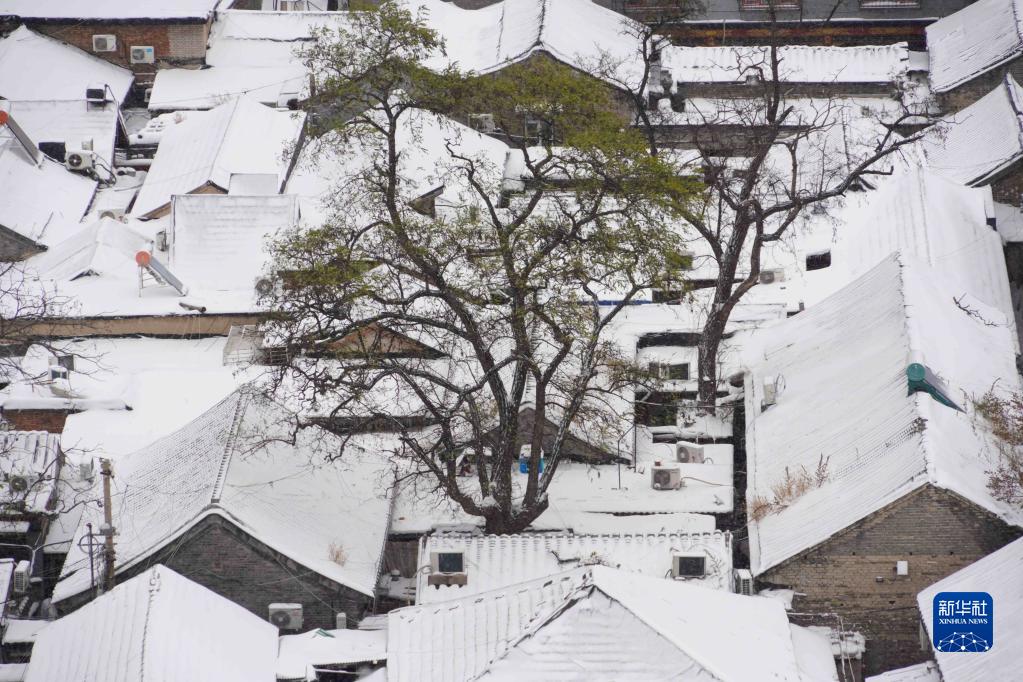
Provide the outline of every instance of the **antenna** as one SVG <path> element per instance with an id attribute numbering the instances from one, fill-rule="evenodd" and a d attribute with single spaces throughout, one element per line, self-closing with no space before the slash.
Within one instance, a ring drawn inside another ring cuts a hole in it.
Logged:
<path id="1" fill-rule="evenodd" d="M 6 125 L 21 145 L 32 160 L 37 166 L 41 165 L 42 159 L 42 154 L 27 134 L 14 119 L 12 115 L 6 111 L 0 110 L 0 127 Z"/>

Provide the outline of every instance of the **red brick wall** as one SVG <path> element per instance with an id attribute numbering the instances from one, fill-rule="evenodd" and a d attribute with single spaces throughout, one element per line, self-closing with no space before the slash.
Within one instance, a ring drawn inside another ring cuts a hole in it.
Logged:
<path id="1" fill-rule="evenodd" d="M 35 431 L 46 431 L 52 433 L 62 433 L 67 417 L 73 411 L 57 410 L 7 410 L 2 411 L 4 419 L 12 424 L 16 430 Z"/>
<path id="2" fill-rule="evenodd" d="M 198 66 L 204 63 L 209 30 L 209 23 L 156 23 L 152 24 L 134 23 L 88 23 L 62 24 L 29 22 L 29 28 L 65 42 L 113 63 L 130 68 L 134 71 L 139 84 L 151 83 L 157 69 L 178 66 Z M 131 46 L 153 46 L 155 54 L 156 64 L 130 64 L 129 55 Z M 92 35 L 115 35 L 117 40 L 117 49 L 113 52 L 92 52 Z"/>
<path id="3" fill-rule="evenodd" d="M 834 612 L 843 617 L 847 629 L 859 630 L 868 638 L 863 671 L 868 675 L 928 660 L 932 654 L 920 647 L 916 595 L 926 587 L 998 549 L 1019 536 L 1022 530 L 1010 527 L 950 492 L 926 486 L 853 526 L 802 556 L 767 571 L 757 579 L 796 590 L 793 612 L 806 615 L 800 622 L 834 625 Z M 894 564 L 899 560 L 908 560 L 909 576 L 896 576 Z"/>

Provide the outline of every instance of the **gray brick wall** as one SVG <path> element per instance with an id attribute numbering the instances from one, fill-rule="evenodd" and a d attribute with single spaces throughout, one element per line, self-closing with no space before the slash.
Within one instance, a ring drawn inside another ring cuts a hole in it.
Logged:
<path id="1" fill-rule="evenodd" d="M 919 639 L 919 616 L 915 596 L 924 588 L 983 557 L 1020 536 L 1021 530 L 1007 525 L 950 492 L 925 486 L 855 525 L 812 550 L 758 576 L 761 582 L 790 587 L 797 592 L 792 608 L 801 622 L 833 625 L 836 613 L 844 619 L 846 628 L 861 630 L 868 638 L 863 671 L 868 675 L 930 659 L 930 651 L 922 649 Z M 909 576 L 897 576 L 894 564 L 901 559 L 909 562 Z"/>
<path id="2" fill-rule="evenodd" d="M 147 561 L 118 576 L 118 583 L 144 571 L 153 565 L 161 563 L 247 609 L 263 619 L 268 618 L 268 604 L 276 602 L 303 604 L 303 630 L 315 628 L 334 628 L 336 612 L 347 613 L 349 627 L 354 627 L 371 607 L 372 599 L 351 589 L 324 578 L 267 547 L 215 514 L 206 518 L 179 539 L 156 553 Z M 88 594 L 61 605 L 64 612 L 78 608 L 88 600 Z"/>

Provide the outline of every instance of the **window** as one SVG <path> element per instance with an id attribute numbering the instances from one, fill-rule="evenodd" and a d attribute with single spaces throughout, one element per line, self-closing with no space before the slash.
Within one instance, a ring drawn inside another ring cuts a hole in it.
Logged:
<path id="1" fill-rule="evenodd" d="M 673 574 L 674 577 L 704 577 L 706 568 L 706 556 L 697 556 L 677 555 L 674 557 Z"/>
<path id="2" fill-rule="evenodd" d="M 437 572 L 444 573 L 464 573 L 464 555 L 460 552 L 442 552 L 437 554 Z"/>
<path id="3" fill-rule="evenodd" d="M 829 267 L 831 264 L 831 255 L 830 251 L 826 251 L 822 252 L 809 254 L 806 257 L 806 270 L 810 271 L 822 269 Z"/>
<path id="4" fill-rule="evenodd" d="M 671 363 L 649 363 L 649 371 L 654 375 L 664 380 L 690 380 L 690 367 L 689 363 Z"/>

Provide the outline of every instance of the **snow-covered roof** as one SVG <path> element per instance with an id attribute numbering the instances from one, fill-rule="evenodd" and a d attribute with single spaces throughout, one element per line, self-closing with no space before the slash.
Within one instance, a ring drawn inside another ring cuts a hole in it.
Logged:
<path id="1" fill-rule="evenodd" d="M 170 245 L 170 265 L 174 273 L 189 286 L 211 291 L 241 291 L 239 296 L 248 298 L 250 309 L 256 307 L 254 281 L 265 269 L 270 259 L 266 246 L 267 239 L 279 231 L 295 226 L 298 220 L 298 197 L 294 195 L 232 196 L 195 194 L 174 196 L 172 200 L 171 227 L 168 233 Z"/>
<path id="2" fill-rule="evenodd" d="M 135 201 L 133 214 L 144 218 L 167 208 L 172 195 L 191 193 L 209 184 L 226 192 L 234 174 L 273 174 L 279 178 L 278 188 L 284 186 L 291 166 L 290 153 L 300 138 L 304 122 L 304 114 L 287 111 L 277 111 L 249 99 L 237 97 L 221 105 L 205 116 L 187 119 L 166 132 L 161 140 L 148 175 Z"/>
<path id="3" fill-rule="evenodd" d="M 117 462 L 121 493 L 114 501 L 114 523 L 119 528 L 118 571 L 137 565 L 209 515 L 221 516 L 267 546 L 317 574 L 365 594 L 372 596 L 387 528 L 390 504 L 387 460 L 382 456 L 349 446 L 340 458 L 341 439 L 321 429 L 301 429 L 294 444 L 288 443 L 295 417 L 260 396 L 238 391 L 178 431 Z M 53 596 L 57 602 L 89 588 L 88 559 L 78 545 L 86 521 L 101 522 L 91 508 L 83 519 Z"/>
<path id="4" fill-rule="evenodd" d="M 152 111 L 211 109 L 219 105 L 228 97 L 238 96 L 271 106 L 284 105 L 290 99 L 304 97 L 307 85 L 305 66 L 284 64 L 275 66 L 237 66 L 221 65 L 206 69 L 162 69 L 156 73 L 148 108 Z"/>
<path id="5" fill-rule="evenodd" d="M 0 433 L 0 475 L 5 483 L 15 476 L 25 477 L 28 487 L 23 490 L 17 490 L 11 485 L 4 485 L 0 492 L 0 506 L 13 501 L 24 501 L 24 509 L 29 512 L 45 512 L 51 499 L 60 470 L 60 435 L 43 431 L 11 431 Z"/>
<path id="6" fill-rule="evenodd" d="M 0 10 L 0 15 L 15 16 L 25 19 L 60 20 L 64 19 L 93 20 L 134 20 L 143 19 L 166 20 L 189 20 L 208 19 L 222 0 L 175 0 L 171 3 L 164 0 L 95 0 L 85 3 L 74 0 L 6 0 Z"/>
<path id="7" fill-rule="evenodd" d="M 0 127 L 0 185 L 5 189 L 0 194 L 0 225 L 9 229 L 34 242 L 46 244 L 66 236 L 86 213 L 96 191 L 97 181 L 69 171 L 61 164 L 43 155 L 37 165 L 6 127 Z"/>
<path id="8" fill-rule="evenodd" d="M 0 100 L 0 109 L 9 112 L 21 127 L 37 145 L 42 142 L 64 142 L 68 152 L 83 148 L 83 141 L 91 141 L 93 150 L 109 169 L 113 168 L 115 142 L 118 124 L 118 111 L 116 103 L 109 103 L 103 106 L 89 106 L 84 99 L 68 100 L 10 100 Z M 99 172 L 105 178 L 109 177 L 109 172 L 101 166 Z"/>
<path id="9" fill-rule="evenodd" d="M 974 186 L 986 184 L 999 174 L 1023 158 L 1023 90 L 1011 75 L 1007 74 L 996 88 L 976 102 L 936 124 L 921 143 L 929 168 L 958 182 Z"/>
<path id="10" fill-rule="evenodd" d="M 764 259 L 773 266 L 786 269 L 785 282 L 756 287 L 750 295 L 764 299 L 773 296 L 788 300 L 790 311 L 798 310 L 800 302 L 810 307 L 865 274 L 896 250 L 924 262 L 941 273 L 958 295 L 966 292 L 1001 311 L 1015 328 L 1014 310 L 1000 235 L 988 225 L 991 188 L 971 188 L 939 175 L 920 158 L 918 150 L 910 150 L 905 160 L 896 159 L 892 176 L 881 178 L 877 190 L 847 193 L 840 203 L 819 214 L 806 212 L 807 226 L 794 228 L 791 241 L 765 246 Z M 806 256 L 830 251 L 831 266 L 807 272 Z"/>
<path id="11" fill-rule="evenodd" d="M 78 610 L 52 623 L 38 635 L 25 682 L 57 682 L 67 680 L 86 682 L 193 682 L 197 680 L 216 680 L 220 682 L 273 682 L 277 642 L 277 628 L 239 606 L 159 564 L 127 581 Z"/>
<path id="12" fill-rule="evenodd" d="M 426 24 L 439 32 L 446 42 L 446 55 L 435 59 L 439 64 L 453 64 L 464 70 L 479 73 L 492 72 L 542 52 L 582 71 L 593 71 L 605 57 L 623 66 L 622 76 L 633 78 L 643 73 L 637 40 L 626 33 L 637 25 L 634 21 L 589 0 L 507 0 L 477 10 L 467 10 L 442 0 L 404 0 L 411 9 L 422 8 L 425 12 Z"/>
<path id="13" fill-rule="evenodd" d="M 1023 54 L 1023 8 L 1018 0 L 979 0 L 927 26 L 926 34 L 930 60 L 931 87 L 936 92 L 946 92 Z"/>
<path id="14" fill-rule="evenodd" d="M 71 458 L 83 453 L 100 453 L 106 457 L 118 460 L 181 428 L 213 407 L 234 391 L 250 375 L 222 362 L 226 338 L 217 337 L 204 339 L 94 338 L 61 344 L 61 352 L 75 356 L 75 370 L 70 372 L 63 388 L 74 397 L 70 398 L 53 391 L 46 382 L 19 381 L 6 388 L 1 398 L 4 409 L 35 409 L 80 410 L 68 416 L 61 438 L 61 447 Z M 34 345 L 26 354 L 21 366 L 24 376 L 33 377 L 47 370 L 50 353 Z"/>
<path id="15" fill-rule="evenodd" d="M 879 675 L 868 677 L 865 682 L 943 682 L 936 663 L 931 661 L 898 669 L 886 672 Z"/>
<path id="16" fill-rule="evenodd" d="M 710 533 L 630 535 L 603 534 L 581 535 L 558 533 L 531 533 L 519 535 L 479 535 L 459 533 L 435 533 L 421 538 L 418 566 L 429 566 L 433 552 L 463 552 L 467 581 L 465 585 L 428 585 L 429 574 L 424 570 L 417 573 L 417 604 L 427 604 L 498 589 L 552 575 L 575 567 L 598 564 L 653 577 L 663 578 L 671 573 L 674 554 L 705 557 L 705 576 L 687 580 L 714 589 L 731 589 L 732 548 L 730 535 L 716 530 Z"/>
<path id="17" fill-rule="evenodd" d="M 842 47 L 789 45 L 779 47 L 780 77 L 784 82 L 821 83 L 889 83 L 906 74 L 910 67 L 909 52 L 906 42 L 891 45 Z M 708 47 L 671 46 L 661 49 L 661 67 L 670 71 L 675 82 L 743 82 L 751 69 L 760 68 L 766 78 L 769 73 L 769 48 L 758 46 L 728 46 Z"/>
<path id="18" fill-rule="evenodd" d="M 134 77 L 130 70 L 116 65 L 53 38 L 38 34 L 22 26 L 0 40 L 0 97 L 15 100 L 84 100 L 87 88 L 95 84 L 107 84 L 119 103 L 123 103 Z M 0 8 L 0 16 L 7 10 L 21 0 L 6 0 Z M 26 0 L 23 5 L 37 7 L 46 5 L 45 0 Z M 100 3 L 75 3 L 75 7 L 90 8 Z M 136 6 L 140 3 L 124 2 L 125 7 Z"/>
<path id="19" fill-rule="evenodd" d="M 980 655 L 971 655 L 933 651 L 943 682 L 972 682 L 982 680 L 1008 680 L 1019 676 L 1019 647 L 1023 640 L 1023 539 L 1019 539 L 924 589 L 918 596 L 918 605 L 924 625 L 930 636 L 932 629 L 934 597 L 941 592 L 986 592 L 991 595 L 994 605 L 994 641 L 991 649 Z"/>
<path id="20" fill-rule="evenodd" d="M 399 193 L 409 201 L 439 187 L 444 187 L 443 193 L 436 199 L 440 203 L 447 202 L 457 205 L 471 202 L 475 198 L 461 173 L 452 172 L 452 153 L 475 160 L 480 168 L 503 169 L 509 148 L 504 142 L 483 134 L 453 119 L 427 112 L 413 112 L 403 116 L 396 136 L 396 147 L 401 153 L 399 168 L 402 180 Z M 365 173 L 371 166 L 376 149 L 372 147 L 360 149 L 353 144 L 339 145 L 331 134 L 319 138 L 307 140 L 286 189 L 301 197 L 301 213 L 305 224 L 317 226 L 328 220 L 332 207 L 330 201 L 338 184 Z"/>
<path id="21" fill-rule="evenodd" d="M 383 662 L 386 658 L 387 630 L 327 630 L 318 629 L 300 634 L 280 636 L 277 664 L 277 679 L 282 680 L 307 680 L 310 669 L 377 661 Z"/>
<path id="22" fill-rule="evenodd" d="M 755 679 L 801 682 L 802 675 L 791 630 L 782 606 L 773 600 L 751 597 L 594 566 L 499 590 L 435 604 L 398 609 L 388 614 L 388 679 L 392 681 L 453 682 L 467 679 L 568 681 L 579 680 L 670 679 L 685 670 L 693 679 L 713 679 L 722 682 L 744 682 Z M 818 647 L 814 669 L 824 668 L 832 656 L 827 648 Z M 805 663 L 814 653 L 804 647 L 802 659 Z"/>
<path id="23" fill-rule="evenodd" d="M 774 500 L 773 490 L 789 474 L 814 476 L 820 465 L 824 482 L 813 484 L 805 494 L 750 524 L 751 567 L 757 575 L 819 543 L 925 484 L 948 489 L 1012 524 L 1023 525 L 1023 514 L 994 499 L 987 486 L 987 475 L 997 454 L 974 414 L 968 396 L 981 395 L 995 384 L 1009 391 L 1018 387 L 1013 334 L 1003 314 L 948 283 L 942 274 L 904 255 L 895 254 L 831 297 L 788 320 L 743 339 L 743 360 L 750 369 L 746 376 L 748 485 L 747 501 Z M 914 362 L 921 362 L 944 379 L 950 397 L 968 412 L 957 411 L 922 393 L 908 394 L 907 367 Z M 776 405 L 761 409 L 765 380 L 779 387 Z"/>

